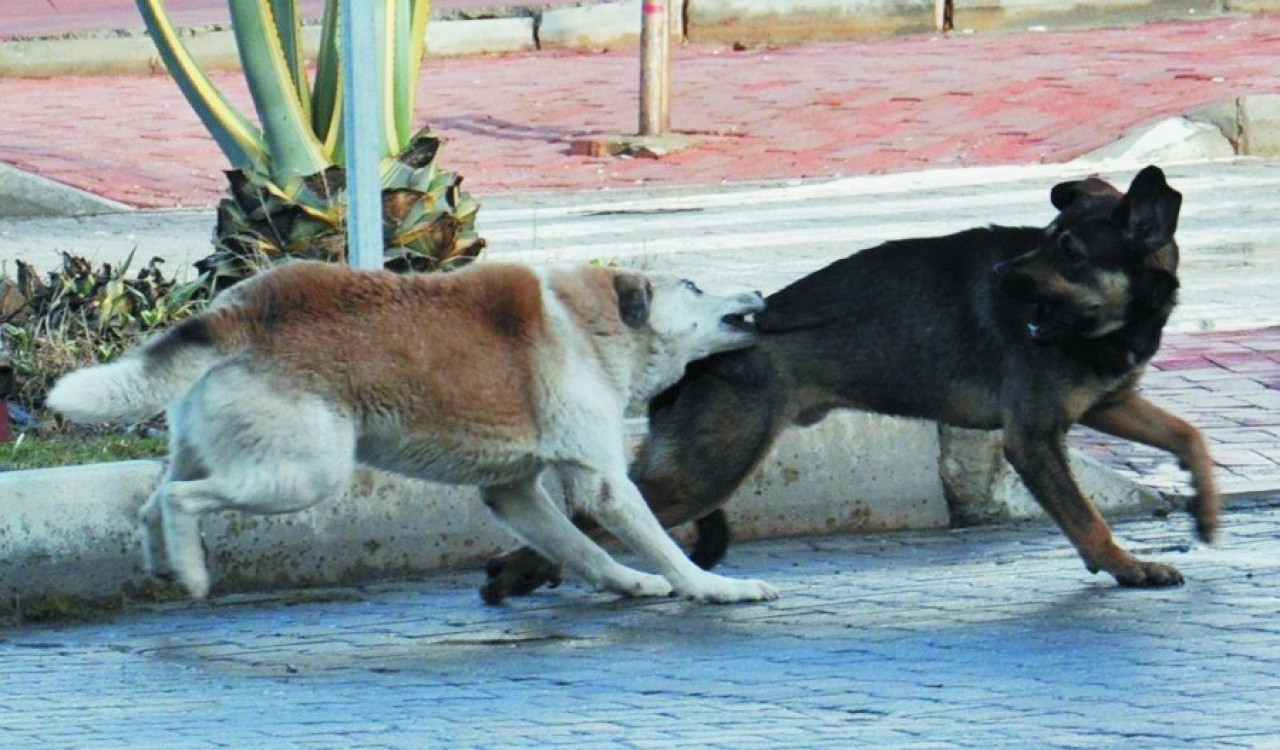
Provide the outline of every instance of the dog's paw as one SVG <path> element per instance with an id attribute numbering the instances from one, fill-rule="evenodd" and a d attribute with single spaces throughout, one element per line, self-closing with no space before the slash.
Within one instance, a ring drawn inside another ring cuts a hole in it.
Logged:
<path id="1" fill-rule="evenodd" d="M 495 606 L 510 596 L 519 596 L 531 593 L 546 584 L 553 588 L 562 582 L 561 568 L 547 560 L 528 547 L 489 559 L 485 567 L 487 579 L 480 592 L 484 602 Z"/>
<path id="2" fill-rule="evenodd" d="M 1218 532 L 1221 506 L 1221 501 L 1216 493 L 1198 493 L 1188 506 L 1188 510 L 1194 518 L 1197 537 L 1207 543 L 1213 543 Z"/>
<path id="3" fill-rule="evenodd" d="M 1158 563 L 1142 561 L 1136 561 L 1135 565 L 1122 572 L 1112 573 L 1119 584 L 1126 587 L 1161 587 L 1182 585 L 1185 581 L 1181 573 L 1174 567 Z"/>
<path id="4" fill-rule="evenodd" d="M 629 571 L 625 574 L 616 576 L 603 584 L 602 589 L 614 593 L 632 598 L 647 597 L 663 597 L 671 595 L 673 591 L 672 585 L 663 576 L 642 573 L 635 571 Z"/>
<path id="5" fill-rule="evenodd" d="M 777 599 L 779 595 L 777 589 L 765 581 L 753 579 L 739 579 L 707 574 L 691 584 L 678 589 L 678 593 L 688 598 L 710 603 L 726 603 L 768 601 Z"/>
<path id="6" fill-rule="evenodd" d="M 210 578 L 206 570 L 200 570 L 196 571 L 180 571 L 178 575 L 178 581 L 187 591 L 192 598 L 197 599 L 203 599 L 207 598 L 210 588 Z"/>

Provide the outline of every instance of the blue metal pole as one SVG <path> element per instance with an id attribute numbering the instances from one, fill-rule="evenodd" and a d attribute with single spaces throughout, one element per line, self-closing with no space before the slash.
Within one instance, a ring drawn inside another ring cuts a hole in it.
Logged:
<path id="1" fill-rule="evenodd" d="M 383 249 L 380 163 L 381 153 L 382 108 L 379 101 L 382 88 L 376 30 L 380 21 L 381 3 L 356 0 L 342 0 L 340 9 L 342 20 L 342 68 L 344 79 L 344 147 L 346 156 L 348 261 L 353 266 L 364 269 L 381 269 L 383 264 Z"/>

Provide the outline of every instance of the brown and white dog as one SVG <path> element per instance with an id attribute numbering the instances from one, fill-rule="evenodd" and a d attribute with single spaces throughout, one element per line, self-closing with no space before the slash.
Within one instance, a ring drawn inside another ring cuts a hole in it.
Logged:
<path id="1" fill-rule="evenodd" d="M 678 595 L 716 603 L 772 599 L 777 592 L 765 582 L 722 577 L 697 568 L 662 529 L 627 475 L 623 422 L 626 406 L 643 402 L 678 380 L 691 360 L 753 344 L 753 334 L 742 318 L 764 308 L 759 293 L 715 297 L 680 279 L 598 267 L 546 268 L 483 263 L 448 275 L 406 276 L 301 261 L 271 270 L 222 294 L 208 310 L 165 331 L 117 361 L 66 374 L 48 395 L 48 406 L 77 422 L 138 421 L 169 407 L 171 460 L 167 473 L 140 514 L 149 571 L 175 577 L 195 597 L 205 597 L 211 587 L 198 526 L 202 514 L 221 509 L 278 514 L 305 509 L 347 488 L 357 462 L 421 479 L 479 486 L 485 503 L 517 536 L 598 588 L 629 596 Z M 575 527 L 538 486 L 545 469 L 558 472 L 571 506 L 585 510 L 656 567 L 658 576 L 624 567 Z"/>

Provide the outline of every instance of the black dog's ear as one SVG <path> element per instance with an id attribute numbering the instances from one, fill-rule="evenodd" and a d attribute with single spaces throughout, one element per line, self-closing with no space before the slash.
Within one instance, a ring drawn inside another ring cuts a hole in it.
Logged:
<path id="1" fill-rule="evenodd" d="M 617 295 L 620 318 L 625 325 L 631 328 L 640 328 L 647 324 L 649 319 L 650 301 L 652 297 L 652 289 L 649 280 L 641 274 L 621 272 L 614 275 L 614 285 Z"/>
<path id="2" fill-rule="evenodd" d="M 1061 183 L 1053 187 L 1051 191 L 1051 202 L 1059 211 L 1063 211 L 1080 199 L 1088 197 L 1103 196 L 1121 198 L 1122 194 L 1116 188 L 1100 178 L 1091 177 L 1081 180 Z"/>
<path id="3" fill-rule="evenodd" d="M 1112 218 L 1114 222 L 1125 227 L 1133 241 L 1148 253 L 1161 249 L 1172 243 L 1176 229 L 1182 200 L 1181 194 L 1168 186 L 1163 172 L 1157 166 L 1148 166 L 1138 173 Z"/>

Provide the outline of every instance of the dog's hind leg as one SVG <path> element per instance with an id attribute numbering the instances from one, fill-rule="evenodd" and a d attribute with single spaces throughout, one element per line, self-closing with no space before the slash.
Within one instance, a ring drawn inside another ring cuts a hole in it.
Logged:
<path id="1" fill-rule="evenodd" d="M 1121 585 L 1149 587 L 1183 584 L 1183 576 L 1172 566 L 1137 559 L 1114 542 L 1111 530 L 1093 504 L 1084 496 L 1071 475 L 1063 435 L 1056 432 L 1049 434 L 1026 433 L 1020 426 L 1006 424 L 1004 439 L 1006 456 L 1039 503 L 1064 531 L 1092 573 L 1102 570 L 1112 574 Z"/>
<path id="2" fill-rule="evenodd" d="M 671 593 L 673 587 L 665 578 L 631 569 L 619 563 L 574 525 L 544 492 L 535 477 L 514 484 L 481 488 L 482 497 L 487 507 L 518 536 L 554 562 L 562 565 L 584 578 L 597 589 L 627 596 L 664 596 Z"/>
<path id="3" fill-rule="evenodd" d="M 649 402 L 649 430 L 630 467 L 629 474 L 664 527 L 668 528 L 702 518 L 723 505 L 766 457 L 786 424 L 787 393 L 767 355 L 755 349 L 718 356 L 692 364 L 684 380 Z"/>
<path id="4" fill-rule="evenodd" d="M 144 568 L 148 574 L 166 580 L 171 580 L 175 573 L 169 563 L 163 524 L 163 500 L 167 486 L 173 482 L 193 480 L 203 478 L 206 473 L 192 450 L 175 428 L 171 442 L 168 466 L 157 488 L 139 511 L 139 526 L 144 558 Z"/>
<path id="5" fill-rule="evenodd" d="M 1190 471 L 1196 495 L 1191 510 L 1195 517 L 1197 534 L 1206 541 L 1211 543 L 1218 528 L 1221 502 L 1213 474 L 1213 464 L 1207 444 L 1199 430 L 1185 421 L 1136 395 L 1130 394 L 1121 401 L 1103 404 L 1084 415 L 1080 423 L 1115 436 L 1131 440 L 1164 450 L 1178 457 L 1182 467 Z"/>
<path id="6" fill-rule="evenodd" d="M 226 507 L 230 501 L 224 492 L 219 491 L 217 482 L 206 479 L 186 482 L 164 482 L 157 491 L 155 501 L 161 510 L 164 544 L 168 568 L 194 599 L 207 597 L 210 586 L 210 575 L 206 564 L 199 523 L 204 513 Z"/>
<path id="7" fill-rule="evenodd" d="M 355 465 L 355 428 L 352 418 L 336 410 L 323 397 L 289 388 L 234 363 L 215 368 L 169 411 L 178 455 L 189 447 L 192 455 L 186 465 L 189 469 L 198 460 L 197 478 L 182 476 L 183 466 L 175 466 L 177 481 L 163 481 L 153 502 L 159 509 L 169 567 L 194 598 L 206 597 L 211 586 L 200 534 L 200 516 L 215 510 L 235 510 L 266 515 L 299 511 L 337 494 L 349 484 Z M 148 508 L 146 518 L 154 518 L 155 508 Z"/>

